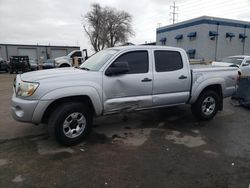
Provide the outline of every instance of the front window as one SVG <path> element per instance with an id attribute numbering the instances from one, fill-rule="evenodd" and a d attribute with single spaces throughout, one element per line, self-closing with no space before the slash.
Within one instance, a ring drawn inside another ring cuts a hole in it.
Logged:
<path id="1" fill-rule="evenodd" d="M 74 53 L 71 55 L 71 58 L 77 57 L 81 57 L 82 55 L 80 51 L 78 51 Z"/>
<path id="2" fill-rule="evenodd" d="M 119 51 L 120 50 L 114 49 L 107 49 L 109 50 L 104 50 L 100 51 L 92 56 L 83 63 L 80 67 L 82 69 L 93 71 L 99 71 L 102 67 L 113 55 Z"/>
<path id="3" fill-rule="evenodd" d="M 123 54 L 114 61 L 117 62 L 122 62 L 124 61 L 128 63 L 130 70 L 125 74 L 134 74 L 147 73 L 149 68 L 148 52 L 146 51 L 135 51 L 133 52 L 128 52 Z"/>
<path id="4" fill-rule="evenodd" d="M 242 62 L 244 58 L 240 57 L 228 57 L 226 58 L 222 58 L 224 59 L 220 60 L 220 62 L 231 63 L 239 65 L 241 65 Z"/>

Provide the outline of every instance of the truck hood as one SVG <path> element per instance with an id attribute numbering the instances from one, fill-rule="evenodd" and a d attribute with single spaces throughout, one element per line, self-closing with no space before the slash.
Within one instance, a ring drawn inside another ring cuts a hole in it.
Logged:
<path id="1" fill-rule="evenodd" d="M 60 80 L 67 80 L 67 78 L 73 79 L 74 77 L 78 77 L 79 74 L 81 78 L 90 73 L 91 72 L 87 71 L 71 67 L 66 67 L 68 68 L 59 68 L 46 70 L 42 70 L 21 74 L 21 79 L 24 81 L 34 82 L 38 82 L 42 80 L 46 80 L 50 79 L 51 80 L 55 79 Z"/>
<path id="2" fill-rule="evenodd" d="M 62 56 L 54 59 L 56 60 L 54 61 L 59 61 L 65 59 L 71 59 L 67 56 Z"/>

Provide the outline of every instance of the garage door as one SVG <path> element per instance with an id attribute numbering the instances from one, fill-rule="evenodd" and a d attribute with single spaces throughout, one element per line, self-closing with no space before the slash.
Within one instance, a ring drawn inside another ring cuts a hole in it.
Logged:
<path id="1" fill-rule="evenodd" d="M 67 55 L 67 50 L 65 49 L 52 49 L 51 52 L 51 58 L 54 59 L 58 57 L 65 56 Z"/>
<path id="2" fill-rule="evenodd" d="M 18 51 L 18 55 L 25 56 L 29 56 L 29 58 L 32 58 L 37 59 L 37 49 L 31 49 L 23 48 L 19 48 Z"/>

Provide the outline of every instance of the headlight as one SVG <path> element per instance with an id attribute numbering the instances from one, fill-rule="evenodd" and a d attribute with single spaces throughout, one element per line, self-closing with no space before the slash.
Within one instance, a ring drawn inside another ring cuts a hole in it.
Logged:
<path id="1" fill-rule="evenodd" d="M 16 88 L 16 94 L 17 96 L 26 97 L 33 95 L 34 91 L 35 92 L 39 85 L 39 83 L 33 82 L 29 82 L 19 81 L 21 82 L 17 83 Z"/>

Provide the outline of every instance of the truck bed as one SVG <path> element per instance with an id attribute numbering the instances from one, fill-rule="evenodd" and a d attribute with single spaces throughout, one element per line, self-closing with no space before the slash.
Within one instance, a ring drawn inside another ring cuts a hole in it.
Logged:
<path id="1" fill-rule="evenodd" d="M 223 97 L 227 97 L 232 95 L 232 94 L 235 90 L 235 86 L 237 75 L 237 68 L 233 67 L 214 67 L 210 65 L 206 65 L 200 64 L 198 65 L 190 65 L 190 67 L 192 75 L 192 93 L 194 96 L 196 92 L 202 83 L 204 83 L 216 80 L 216 82 L 222 86 L 224 87 L 222 89 Z M 193 103 L 195 100 L 190 99 Z"/>
<path id="2" fill-rule="evenodd" d="M 194 72 L 209 72 L 214 71 L 212 72 L 217 71 L 215 72 L 220 71 L 218 72 L 223 71 L 233 71 L 238 70 L 237 68 L 233 67 L 216 67 L 211 65 L 201 64 L 196 64 L 194 65 L 190 65 L 190 69 Z"/>

